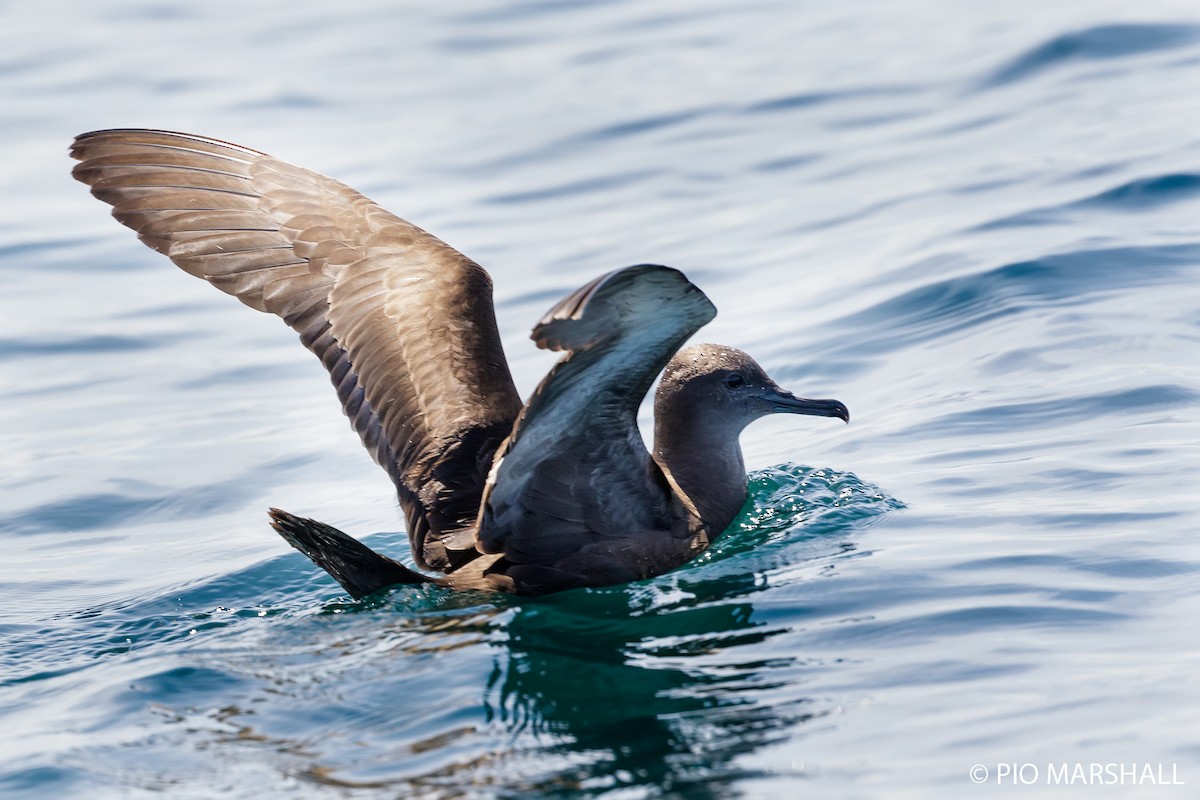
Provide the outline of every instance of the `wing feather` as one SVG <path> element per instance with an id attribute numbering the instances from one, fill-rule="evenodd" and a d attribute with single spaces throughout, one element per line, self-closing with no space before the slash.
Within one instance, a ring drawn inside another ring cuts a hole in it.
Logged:
<path id="1" fill-rule="evenodd" d="M 643 264 L 605 275 L 564 299 L 534 328 L 533 337 L 540 346 L 568 351 L 531 397 L 498 457 L 488 481 L 477 527 L 477 546 L 486 553 L 501 553 L 510 575 L 520 582 L 525 567 L 545 580 L 588 583 L 600 573 L 621 581 L 663 571 L 694 555 L 687 530 L 691 522 L 645 448 L 636 421 L 637 409 L 654 379 L 682 343 L 716 314 L 711 302 L 676 269 Z"/>
<path id="2" fill-rule="evenodd" d="M 509 432 L 520 407 L 496 329 L 490 279 L 482 268 L 428 233 L 391 214 L 340 182 L 249 149 L 214 139 L 163 131 L 109 130 L 78 136 L 71 153 L 79 162 L 73 173 L 101 200 L 114 206 L 114 216 L 188 273 L 203 278 L 251 307 L 281 316 L 328 369 L 342 406 L 370 453 L 393 477 L 407 518 L 415 557 L 422 564 L 444 570 L 470 559 L 475 552 L 456 550 L 476 517 L 486 471 L 497 446 Z"/>

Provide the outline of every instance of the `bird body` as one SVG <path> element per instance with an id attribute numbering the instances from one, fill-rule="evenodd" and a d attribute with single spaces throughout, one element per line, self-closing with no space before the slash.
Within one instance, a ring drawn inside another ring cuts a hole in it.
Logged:
<path id="1" fill-rule="evenodd" d="M 367 449 L 395 482 L 416 563 L 440 576 L 414 571 L 327 525 L 272 508 L 273 527 L 358 598 L 399 583 L 427 583 L 530 595 L 650 577 L 675 568 L 701 552 L 729 524 L 746 500 L 746 477 L 737 436 L 747 423 L 769 412 L 848 417 L 844 404 L 798 398 L 780 389 L 746 353 L 719 345 L 679 346 L 717 313 L 709 299 L 678 270 L 655 265 L 632 266 L 599 277 L 555 305 L 532 330 L 537 346 L 566 353 L 523 405 L 517 393 L 501 346 L 493 308 L 491 279 L 482 267 L 423 230 L 393 215 L 343 184 L 247 148 L 192 135 L 146 130 L 111 130 L 81 135 L 72 148 L 76 176 L 149 246 L 255 309 L 279 315 L 328 369 L 342 406 Z M 656 399 L 655 452 L 647 452 L 636 423 L 638 405 L 665 366 Z"/>

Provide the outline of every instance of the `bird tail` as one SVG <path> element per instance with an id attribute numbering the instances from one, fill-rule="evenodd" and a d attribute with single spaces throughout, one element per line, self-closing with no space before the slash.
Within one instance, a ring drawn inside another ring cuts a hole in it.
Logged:
<path id="1" fill-rule="evenodd" d="M 356 601 L 393 585 L 431 583 L 440 585 L 443 581 L 420 574 L 400 563 L 377 553 L 346 534 L 328 525 L 311 519 L 299 517 L 273 507 L 269 511 L 272 526 L 285 540 L 333 577 Z"/>

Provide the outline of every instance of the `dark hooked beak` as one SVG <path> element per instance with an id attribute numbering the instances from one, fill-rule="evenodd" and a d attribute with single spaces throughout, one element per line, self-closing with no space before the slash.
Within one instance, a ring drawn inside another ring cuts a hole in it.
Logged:
<path id="1" fill-rule="evenodd" d="M 812 399 L 797 397 L 791 393 L 777 387 L 769 388 L 764 398 L 773 413 L 785 413 L 832 417 L 838 418 L 849 423 L 849 412 L 846 406 L 839 401 L 831 399 Z"/>

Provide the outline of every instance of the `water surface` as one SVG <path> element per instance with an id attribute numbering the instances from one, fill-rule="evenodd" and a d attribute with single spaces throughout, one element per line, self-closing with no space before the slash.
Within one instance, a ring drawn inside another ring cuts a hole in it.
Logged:
<path id="1" fill-rule="evenodd" d="M 121 2 L 12 4 L 0 9 L 0 96 L 5 102 L 0 249 L 5 325 L 0 334 L 0 496 L 5 567 L 0 574 L 0 794 L 16 797 L 798 797 L 1054 796 L 1185 797 L 1200 781 L 1197 502 L 1200 310 L 1200 14 L 1187 3 L 798 3 L 514 3 L 172 4 Z M 69 177 L 68 141 L 85 129 L 157 126 L 233 140 L 338 177 L 479 260 L 494 274 L 500 327 L 520 391 L 530 392 L 554 358 L 528 342 L 529 326 L 562 295 L 614 266 L 653 261 L 683 268 L 721 310 L 699 337 L 748 349 L 789 389 L 847 402 L 854 424 L 789 417 L 758 422 L 744 436 L 754 504 L 704 558 L 652 581 L 531 600 L 410 588 L 359 604 L 267 529 L 268 505 L 326 520 L 401 558 L 409 558 L 391 487 L 348 429 L 321 367 L 275 319 L 253 313 L 142 247 Z M 1047 786 L 1048 763 L 1160 763 L 1187 786 Z M 998 783 L 997 766 L 1030 764 L 1041 770 L 1032 786 Z"/>

